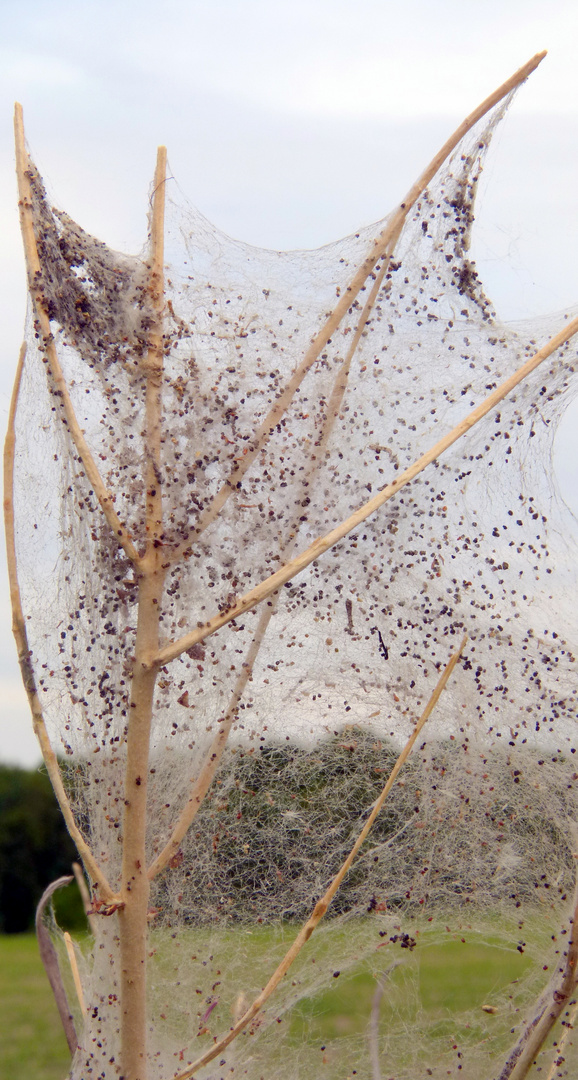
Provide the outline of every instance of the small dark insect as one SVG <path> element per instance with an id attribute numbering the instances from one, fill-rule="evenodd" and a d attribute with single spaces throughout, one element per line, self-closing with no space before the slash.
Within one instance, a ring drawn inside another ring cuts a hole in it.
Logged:
<path id="1" fill-rule="evenodd" d="M 352 604 L 351 599 L 347 599 L 345 602 L 346 609 L 348 620 L 348 625 L 345 631 L 352 635 L 354 631 L 353 623 Z"/>
<path id="2" fill-rule="evenodd" d="M 389 657 L 389 651 L 380 631 L 377 627 L 372 627 L 370 633 L 377 633 L 379 642 L 379 651 L 382 657 L 387 661 Z"/>

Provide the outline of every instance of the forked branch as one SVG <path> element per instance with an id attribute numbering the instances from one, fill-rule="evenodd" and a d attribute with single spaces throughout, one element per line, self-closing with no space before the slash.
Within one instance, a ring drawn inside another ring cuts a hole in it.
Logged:
<path id="1" fill-rule="evenodd" d="M 349 854 L 323 896 L 317 903 L 311 915 L 300 931 L 290 948 L 262 991 L 255 999 L 250 1007 L 225 1036 L 188 1068 L 175 1076 L 173 1080 L 193 1080 L 194 1072 L 218 1056 L 255 1017 L 279 984 L 327 911 L 335 895 L 369 833 L 389 794 L 399 773 L 410 754 L 427 721 L 431 715 L 465 647 L 468 636 L 464 636 L 458 649 L 452 656 L 439 679 L 426 707 L 398 758 L 366 822 Z"/>
<path id="2" fill-rule="evenodd" d="M 162 503 L 163 265 L 165 150 L 160 147 L 154 183 L 149 282 L 148 290 L 154 315 L 148 351 L 140 363 L 145 384 L 143 481 L 145 490 L 146 543 L 141 554 L 114 509 L 114 498 L 104 482 L 78 422 L 58 356 L 41 287 L 41 273 L 21 109 L 17 105 L 15 119 L 21 218 L 31 295 L 40 342 L 72 442 L 116 540 L 135 568 L 138 587 L 138 612 L 128 728 L 123 830 L 122 893 L 116 898 L 76 826 L 50 742 L 35 687 L 16 572 L 13 499 L 15 389 L 6 450 L 8 543 L 15 633 L 36 730 L 66 822 L 104 902 L 120 901 L 118 919 L 121 944 L 122 1028 L 122 1071 L 128 1080 L 144 1080 L 146 1073 L 146 1016 L 147 908 L 150 880 L 171 860 L 202 803 L 221 759 L 234 718 L 276 606 L 280 588 L 355 529 L 457 441 L 578 330 L 578 319 L 573 320 L 431 449 L 347 519 L 293 558 L 299 532 L 297 526 L 279 555 L 285 565 L 225 610 L 174 642 L 161 646 L 162 599 L 167 568 L 181 558 L 216 518 L 284 416 L 307 375 L 371 277 L 371 290 L 352 334 L 351 343 L 335 377 L 324 426 L 315 447 L 324 446 L 340 412 L 353 359 L 404 226 L 417 200 L 463 137 L 536 68 L 545 54 L 541 52 L 493 93 L 453 133 L 395 210 L 274 404 L 236 466 L 185 539 L 170 554 L 163 544 L 163 507 Z M 170 839 L 146 871 L 147 785 L 155 680 L 161 667 L 273 595 L 273 604 L 262 608 L 257 628 L 227 708 Z M 226 1035 L 175 1080 L 185 1080 L 218 1055 L 259 1013 L 325 914 L 360 849 L 461 655 L 466 639 L 451 658 L 353 848 L 262 992 Z M 534 1036 L 548 1019 L 540 1013 L 519 1052 L 511 1057 L 500 1080 L 523 1080 L 530 1065 Z M 564 996 L 558 1015 L 574 985 L 577 952 L 572 940 L 561 990 Z M 315 472 L 323 455 L 312 453 L 308 476 Z M 17 383 L 19 387 L 24 357 L 22 353 Z"/>

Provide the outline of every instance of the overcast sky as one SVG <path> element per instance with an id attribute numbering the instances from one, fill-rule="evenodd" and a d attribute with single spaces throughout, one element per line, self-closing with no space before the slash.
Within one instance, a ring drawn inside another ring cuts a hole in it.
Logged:
<path id="1" fill-rule="evenodd" d="M 578 7 L 574 2 L 523 0 L 403 0 L 177 0 L 3 1 L 0 52 L 0 202 L 1 252 L 0 425 L 4 433 L 12 378 L 24 321 L 25 289 L 17 216 L 12 135 L 12 103 L 22 102 L 28 141 L 54 200 L 89 231 L 119 250 L 138 253 L 144 243 L 148 194 L 157 143 L 167 144 L 171 171 L 194 204 L 215 224 L 239 239 L 274 248 L 316 247 L 384 216 L 401 197 L 460 119 L 531 56 L 547 47 L 550 53 L 522 90 L 492 147 L 479 202 L 473 253 L 487 290 L 504 318 L 520 318 L 568 308 L 578 302 L 578 217 L 574 206 L 578 177 Z M 0 594 L 0 760 L 34 764 L 39 758 L 14 656 L 4 574 Z M 574 463 L 578 455 L 578 408 L 570 408 L 558 438 L 559 481 L 565 498 L 578 510 Z"/>

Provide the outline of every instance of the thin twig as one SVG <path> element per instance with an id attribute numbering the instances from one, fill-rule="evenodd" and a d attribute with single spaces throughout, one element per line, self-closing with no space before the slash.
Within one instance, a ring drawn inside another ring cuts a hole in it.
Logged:
<path id="1" fill-rule="evenodd" d="M 57 757 L 50 742 L 37 689 L 28 641 L 19 583 L 16 553 L 14 504 L 15 420 L 27 345 L 21 347 L 10 407 L 4 451 L 4 509 L 7 562 L 12 612 L 12 629 L 16 644 L 21 672 L 31 711 L 33 726 L 54 791 L 69 832 L 85 864 L 94 886 L 105 903 L 112 903 L 116 896 L 76 823 L 70 802 L 64 787 Z"/>
<path id="2" fill-rule="evenodd" d="M 86 1007 L 74 945 L 70 933 L 65 931 L 63 935 L 66 949 L 73 977 L 74 984 L 78 1000 L 82 1015 L 86 1014 Z"/>
<path id="3" fill-rule="evenodd" d="M 97 924 L 97 918 L 91 913 L 92 905 L 92 901 L 88 889 L 82 867 L 78 862 L 73 862 L 72 867 L 73 871 L 82 900 L 88 923 L 93 933 L 96 934 Z"/>
<path id="4" fill-rule="evenodd" d="M 437 703 L 461 655 L 467 640 L 465 635 L 458 649 L 451 658 L 439 679 L 426 707 L 398 758 L 386 782 L 349 854 L 323 896 L 316 904 L 312 913 L 298 934 L 293 943 L 264 988 L 246 1012 L 227 1034 L 218 1041 L 189 1067 L 176 1075 L 172 1080 L 193 1080 L 195 1071 L 219 1055 L 254 1018 L 279 984 L 325 914 L 356 856 L 368 835 L 399 773 Z"/>
<path id="5" fill-rule="evenodd" d="M 390 484 L 385 487 L 353 514 L 323 537 L 319 538 L 299 555 L 247 593 L 226 610 L 217 614 L 199 627 L 172 643 L 163 647 L 152 662 L 159 667 L 169 662 L 228 623 L 256 606 L 298 574 L 357 527 L 441 455 L 495 407 L 548 357 L 578 332 L 578 318 L 575 318 L 489 395 L 456 426 Z"/>
<path id="6" fill-rule="evenodd" d="M 464 137 L 490 110 L 513 91 L 534 71 L 546 54 L 545 50 L 536 55 L 487 98 L 467 117 L 447 140 L 389 218 L 384 228 L 372 243 L 371 249 L 314 340 L 282 393 L 278 397 L 256 433 L 251 446 L 247 448 L 242 460 L 216 495 L 187 540 L 178 546 L 168 557 L 173 564 L 215 520 L 223 506 L 240 482 L 283 416 L 305 377 L 337 329 L 380 259 L 384 259 L 379 284 L 387 268 L 406 220 L 413 207 L 441 166 Z M 360 333 L 359 324 L 356 333 Z"/>
<path id="7" fill-rule="evenodd" d="M 40 900 L 36 910 L 35 925 L 40 955 L 52 990 L 71 1054 L 74 1055 L 78 1046 L 78 1042 L 72 1014 L 69 1006 L 60 971 L 57 954 L 51 939 L 50 934 L 43 921 L 44 911 L 51 897 L 56 890 L 67 885 L 73 880 L 72 876 L 66 876 L 58 879 L 46 888 Z"/>
<path id="8" fill-rule="evenodd" d="M 568 1014 L 568 1018 L 564 1023 L 564 1028 L 561 1036 L 554 1051 L 554 1057 L 546 1080 L 554 1080 L 557 1070 L 564 1060 L 563 1055 L 566 1043 L 570 1034 L 574 1029 L 574 1024 L 578 1014 L 578 1001 L 570 1002 L 571 1010 Z"/>
<path id="9" fill-rule="evenodd" d="M 139 555 L 125 527 L 114 510 L 113 497 L 106 487 L 78 422 L 58 357 L 48 317 L 39 285 L 41 278 L 41 267 L 33 221 L 29 158 L 26 150 L 22 110 L 20 105 L 16 104 L 14 118 L 17 172 L 19 195 L 20 219 L 26 263 L 30 296 L 41 336 L 42 348 L 46 355 L 56 391 L 61 400 L 69 432 L 106 519 L 118 542 L 134 565 L 138 567 L 140 563 Z"/>
<path id="10" fill-rule="evenodd" d="M 379 1015 L 381 1002 L 387 981 L 388 981 L 392 971 L 399 965 L 399 960 L 389 966 L 379 977 L 372 1000 L 369 1029 L 368 1035 L 370 1052 L 370 1059 L 372 1070 L 372 1080 L 381 1080 L 381 1074 L 379 1058 Z"/>
<path id="11" fill-rule="evenodd" d="M 578 878 L 575 889 L 572 915 L 570 919 L 570 937 L 566 954 L 566 960 L 560 981 L 553 981 L 544 995 L 540 998 L 533 1017 L 526 1026 L 514 1048 L 510 1053 L 498 1080 L 524 1080 L 551 1030 L 564 1009 L 568 1007 L 569 1002 L 578 984 L 577 966 L 578 962 Z"/>

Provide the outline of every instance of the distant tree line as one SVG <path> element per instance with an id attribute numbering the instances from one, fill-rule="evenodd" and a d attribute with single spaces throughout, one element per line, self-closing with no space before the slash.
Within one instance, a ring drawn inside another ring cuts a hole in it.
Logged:
<path id="1" fill-rule="evenodd" d="M 30 930 L 33 926 L 36 906 L 46 886 L 60 876 L 72 873 L 71 864 L 77 857 L 74 845 L 67 832 L 47 774 L 41 770 L 31 770 L 0 764 L 0 932 L 8 934 Z M 77 908 L 78 902 L 75 897 L 72 904 Z"/>
<path id="2" fill-rule="evenodd" d="M 574 863 L 568 823 L 575 818 L 578 795 L 578 776 L 571 758 L 539 747 L 519 749 L 514 763 L 507 746 L 490 751 L 454 737 L 422 745 L 411 757 L 376 822 L 369 839 L 332 905 L 331 915 L 409 908 L 424 911 L 426 905 L 502 903 L 517 909 L 523 900 L 565 901 L 567 890 L 573 888 Z M 348 854 L 398 756 L 393 744 L 359 728 L 349 728 L 311 749 L 289 744 L 228 748 L 212 788 L 180 850 L 154 884 L 151 902 L 191 924 L 304 919 Z M 0 765 L 0 933 L 15 933 L 32 928 L 36 905 L 45 887 L 56 878 L 69 873 L 76 856 L 46 773 Z M 65 930 L 87 926 L 75 883 L 55 895 L 56 919 Z M 65 783 L 82 791 L 83 763 L 78 761 L 64 768 Z M 171 869 L 185 863 L 185 888 L 173 884 Z M 163 838 L 150 836 L 152 853 Z M 171 784 L 172 759 L 164 783 Z M 160 774 L 164 764 L 158 760 L 154 770 Z"/>
<path id="3" fill-rule="evenodd" d="M 515 911 L 524 902 L 564 902 L 575 881 L 570 824 L 575 817 L 578 798 L 578 779 L 571 757 L 536 747 L 521 747 L 513 760 L 508 746 L 492 748 L 454 736 L 417 747 L 380 813 L 368 839 L 330 907 L 329 918 L 352 912 L 449 910 L 453 906 L 502 905 Z M 184 919 L 196 925 L 241 921 L 304 920 L 349 853 L 399 753 L 393 742 L 353 726 L 311 748 L 286 743 L 229 748 L 213 785 L 179 851 L 153 885 L 152 903 L 165 911 L 165 922 Z M 173 884 L 172 866 L 185 866 L 184 883 Z"/>

